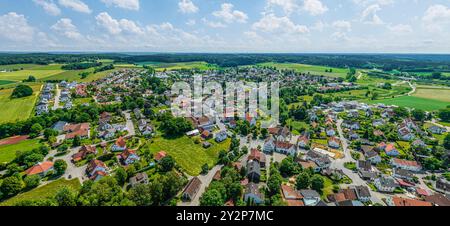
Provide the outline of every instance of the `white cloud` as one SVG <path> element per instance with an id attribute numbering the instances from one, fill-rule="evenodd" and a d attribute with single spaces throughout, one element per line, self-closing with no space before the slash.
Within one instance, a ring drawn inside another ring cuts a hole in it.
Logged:
<path id="1" fill-rule="evenodd" d="M 351 23 L 349 21 L 341 20 L 337 20 L 339 21 L 334 21 L 332 24 L 332 26 L 336 29 L 344 31 L 348 31 L 347 32 L 351 30 Z"/>
<path id="2" fill-rule="evenodd" d="M 227 25 L 221 22 L 216 22 L 205 19 L 207 18 L 202 18 L 202 22 L 208 26 L 212 28 L 223 28 L 227 27 Z"/>
<path id="3" fill-rule="evenodd" d="M 423 17 L 422 16 L 422 20 L 428 31 L 442 31 L 449 26 L 450 26 L 450 8 L 446 6 L 442 5 L 431 5 L 426 11 Z"/>
<path id="4" fill-rule="evenodd" d="M 323 14 L 328 11 L 328 8 L 319 0 L 304 0 L 304 3 L 302 8 L 309 13 L 309 14 L 314 16 Z"/>
<path id="5" fill-rule="evenodd" d="M 10 41 L 17 42 L 30 42 L 33 40 L 34 32 L 34 28 L 29 25 L 27 20 L 24 15 L 18 14 L 15 12 L 11 12 L 4 15 L 0 16 L 0 37 Z"/>
<path id="6" fill-rule="evenodd" d="M 411 26 L 410 25 L 398 24 L 396 25 L 388 25 L 388 29 L 393 32 L 397 34 L 401 34 L 414 32 L 413 31 L 413 30 Z"/>
<path id="7" fill-rule="evenodd" d="M 299 4 L 298 6 L 297 0 L 267 0 L 267 7 L 265 8 L 270 8 L 274 6 L 276 6 L 281 7 L 286 14 L 290 14 L 293 12 L 298 10 L 299 8 Z"/>
<path id="8" fill-rule="evenodd" d="M 186 24 L 186 25 L 191 26 L 192 26 L 196 25 L 196 21 L 197 20 L 191 19 L 187 21 Z"/>
<path id="9" fill-rule="evenodd" d="M 83 13 L 88 13 L 88 14 L 92 12 L 92 11 L 87 4 L 86 4 L 80 0 L 59 0 L 59 4 L 67 8 L 70 8 L 74 10 L 75 11 Z"/>
<path id="10" fill-rule="evenodd" d="M 115 35 L 122 33 L 137 34 L 142 34 L 144 33 L 143 29 L 139 26 L 133 21 L 126 19 L 122 19 L 118 20 L 113 18 L 106 12 L 99 13 L 96 17 L 97 24 L 107 30 L 110 34 Z"/>
<path id="11" fill-rule="evenodd" d="M 365 7 L 369 5 L 376 4 L 381 5 L 379 6 L 391 5 L 395 3 L 395 0 L 353 0 L 354 3 L 360 6 L 361 6 Z"/>
<path id="12" fill-rule="evenodd" d="M 271 32 L 275 33 L 279 32 L 291 34 L 302 34 L 307 33 L 310 31 L 309 30 L 306 26 L 302 25 L 298 25 L 294 23 L 287 17 L 286 16 L 282 17 L 278 17 L 276 16 L 272 13 L 264 15 L 258 22 L 257 22 L 253 24 L 252 28 L 255 30 L 259 30 L 265 32 Z"/>
<path id="13" fill-rule="evenodd" d="M 62 18 L 55 24 L 51 27 L 51 29 L 70 39 L 79 40 L 80 40 L 83 38 L 82 36 L 75 25 L 73 25 L 72 20 L 68 18 Z"/>
<path id="14" fill-rule="evenodd" d="M 33 0 L 34 3 L 40 6 L 49 14 L 55 16 L 57 16 L 61 14 L 61 10 L 59 8 L 53 1 L 54 0 Z"/>
<path id="15" fill-rule="evenodd" d="M 140 4 L 139 0 L 100 0 L 108 6 L 113 6 L 129 10 L 136 10 L 136 11 L 140 9 Z"/>
<path id="16" fill-rule="evenodd" d="M 377 14 L 377 12 L 381 10 L 381 8 L 378 4 L 375 4 L 368 6 L 362 13 L 361 17 L 361 21 L 368 24 L 373 24 L 378 25 L 385 24 Z"/>
<path id="17" fill-rule="evenodd" d="M 187 13 L 185 14 L 192 13 L 197 13 L 199 9 L 191 0 L 181 0 L 178 4 L 179 10 L 183 13 Z"/>
<path id="18" fill-rule="evenodd" d="M 213 12 L 213 16 L 214 16 L 226 22 L 227 23 L 239 22 L 240 23 L 246 23 L 248 18 L 247 14 L 244 13 L 244 12 L 236 10 L 233 10 L 234 6 L 232 4 L 228 3 L 225 3 L 221 5 L 221 9 L 222 10 Z"/>

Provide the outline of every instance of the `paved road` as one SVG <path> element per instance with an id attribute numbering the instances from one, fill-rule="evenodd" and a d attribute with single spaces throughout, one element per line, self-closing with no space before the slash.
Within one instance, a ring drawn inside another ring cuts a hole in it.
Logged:
<path id="1" fill-rule="evenodd" d="M 447 129 L 447 132 L 450 132 L 450 127 L 442 125 L 438 123 L 437 123 L 435 119 L 431 120 L 433 121 L 425 121 L 427 122 L 437 126 L 442 127 Z"/>
<path id="2" fill-rule="evenodd" d="M 54 99 L 54 103 L 53 110 L 56 110 L 60 108 L 59 103 L 60 101 L 61 89 L 60 89 L 58 84 L 56 84 L 56 94 Z"/>
<path id="3" fill-rule="evenodd" d="M 136 134 L 134 124 L 131 118 L 131 115 L 129 111 L 124 112 L 122 113 L 124 114 L 126 119 L 126 123 L 127 129 L 129 133 L 128 132 L 128 136 L 135 136 Z"/>
<path id="4" fill-rule="evenodd" d="M 87 179 L 85 173 L 85 172 L 87 165 L 81 167 L 77 167 L 71 160 L 72 160 L 72 155 L 76 154 L 80 149 L 82 147 L 78 147 L 70 149 L 69 148 L 69 152 L 66 155 L 62 156 L 56 156 L 57 152 L 56 150 L 52 150 L 49 154 L 49 156 L 54 157 L 54 161 L 59 160 L 64 160 L 67 164 L 67 168 L 65 174 L 62 176 L 67 179 L 79 178 L 81 182 Z"/>
<path id="5" fill-rule="evenodd" d="M 179 206 L 198 206 L 200 205 L 200 201 L 199 200 L 202 195 L 213 179 L 215 173 L 223 167 L 223 165 L 216 165 L 214 168 L 209 171 L 207 175 L 202 175 L 198 176 L 198 177 L 202 183 L 200 188 L 198 192 L 194 198 L 191 202 L 183 202 L 179 203 Z M 189 179 L 192 179 L 192 177 L 189 177 Z"/>

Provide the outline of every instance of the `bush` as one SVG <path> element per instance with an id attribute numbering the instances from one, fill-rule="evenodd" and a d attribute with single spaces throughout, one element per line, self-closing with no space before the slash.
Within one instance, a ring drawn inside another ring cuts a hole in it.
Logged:
<path id="1" fill-rule="evenodd" d="M 14 89 L 12 94 L 11 97 L 14 98 L 18 98 L 30 96 L 33 94 L 33 91 L 31 87 L 27 85 L 21 85 L 23 84 L 19 85 Z"/>

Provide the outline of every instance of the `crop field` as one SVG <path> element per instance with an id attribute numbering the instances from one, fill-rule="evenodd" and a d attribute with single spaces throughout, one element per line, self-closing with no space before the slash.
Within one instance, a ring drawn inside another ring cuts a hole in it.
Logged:
<path id="1" fill-rule="evenodd" d="M 17 71 L 0 72 L 0 80 L 21 81 L 27 78 L 31 75 L 38 79 L 44 79 L 53 75 L 58 74 L 64 71 L 61 68 L 62 65 L 59 64 L 45 65 L 23 64 L 15 65 L 0 66 L 0 70 L 12 70 L 16 69 Z"/>
<path id="2" fill-rule="evenodd" d="M 22 193 L 1 203 L 0 204 L 2 206 L 13 206 L 17 203 L 23 201 L 30 201 L 41 200 L 45 198 L 49 198 L 54 197 L 61 188 L 65 187 L 69 187 L 75 190 L 80 190 L 81 184 L 77 178 L 70 180 L 60 179 L 56 181 L 50 183 L 27 192 Z"/>
<path id="3" fill-rule="evenodd" d="M 348 69 L 340 68 L 336 68 L 321 66 L 309 65 L 290 63 L 280 63 L 268 62 L 270 63 L 267 63 L 257 64 L 261 66 L 275 67 L 279 69 L 289 69 L 304 73 L 309 73 L 317 75 L 322 75 L 332 77 L 346 77 L 346 76 L 349 71 Z M 328 69 L 332 69 L 332 72 L 325 72 L 325 70 L 330 70 Z"/>
<path id="4" fill-rule="evenodd" d="M 419 109 L 427 111 L 433 111 L 437 110 L 442 109 L 449 105 L 449 103 L 447 102 L 436 100 L 428 99 L 412 96 L 403 96 L 401 97 L 393 98 L 389 99 L 385 99 L 372 101 L 366 101 L 366 102 L 371 104 L 376 103 L 382 103 L 388 105 L 394 105 L 402 107 L 406 107 Z"/>
<path id="5" fill-rule="evenodd" d="M 10 84 L 15 83 L 15 81 L 4 80 L 0 80 L 0 86 Z"/>
<path id="6" fill-rule="evenodd" d="M 448 102 L 448 105 L 450 105 L 450 89 L 434 88 L 426 88 L 418 87 L 416 91 L 413 95 L 413 96 L 423 98 L 436 100 Z"/>
<path id="7" fill-rule="evenodd" d="M 28 151 L 32 150 L 41 146 L 40 141 L 39 139 L 32 139 L 30 140 L 25 140 L 18 143 L 17 144 L 3 145 L 0 146 L 0 163 L 13 161 L 16 156 L 16 151 Z"/>
<path id="8" fill-rule="evenodd" d="M 11 95 L 14 89 L 6 89 L 0 90 L 0 124 L 8 122 L 14 122 L 18 120 L 24 120 L 28 118 L 32 114 L 40 89 L 42 85 L 40 84 L 31 85 L 34 91 L 32 96 L 21 98 L 11 99 Z"/>
<path id="9" fill-rule="evenodd" d="M 172 70 L 191 69 L 206 70 L 210 69 L 217 68 L 217 66 L 209 64 L 205 62 L 191 62 L 171 63 L 151 62 L 141 62 L 137 64 L 141 66 L 146 65 L 151 66 L 156 68 L 157 71 Z"/>
<path id="10" fill-rule="evenodd" d="M 199 144 L 195 144 L 193 138 L 185 137 L 175 139 L 167 139 L 160 137 L 153 139 L 146 145 L 152 153 L 157 153 L 162 150 L 167 152 L 171 156 L 175 159 L 178 164 L 190 175 L 199 175 L 201 171 L 201 167 L 206 163 L 210 166 L 212 166 L 216 164 L 218 160 L 218 153 L 222 150 L 228 151 L 230 144 L 231 140 L 229 139 L 221 143 L 217 143 L 213 140 L 209 141 L 212 145 L 210 148 L 206 149 L 203 148 L 201 143 Z"/>

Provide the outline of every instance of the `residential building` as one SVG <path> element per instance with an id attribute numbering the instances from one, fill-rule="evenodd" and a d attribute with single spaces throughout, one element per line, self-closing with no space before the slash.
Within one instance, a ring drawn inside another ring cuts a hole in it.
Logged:
<path id="1" fill-rule="evenodd" d="M 198 177 L 194 177 L 194 178 L 190 180 L 190 181 L 187 185 L 183 191 L 182 196 L 183 200 L 187 201 L 191 201 L 194 199 L 198 192 L 200 188 L 202 183 Z"/>
<path id="2" fill-rule="evenodd" d="M 42 177 L 44 177 L 50 172 L 54 170 L 53 165 L 54 167 L 54 163 L 50 161 L 45 161 L 47 162 L 42 162 L 35 165 L 25 171 L 25 173 L 27 176 L 38 175 Z"/>

